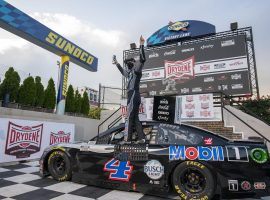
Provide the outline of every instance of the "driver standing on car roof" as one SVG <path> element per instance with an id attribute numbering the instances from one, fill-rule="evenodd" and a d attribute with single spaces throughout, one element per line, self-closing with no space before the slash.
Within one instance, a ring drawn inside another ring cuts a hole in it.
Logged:
<path id="1" fill-rule="evenodd" d="M 113 62 L 111 63 L 115 64 L 123 76 L 128 79 L 127 86 L 127 119 L 125 125 L 125 132 L 124 141 L 127 142 L 131 142 L 132 138 L 133 129 L 135 129 L 138 135 L 138 143 L 145 143 L 145 135 L 143 131 L 141 122 L 139 120 L 139 109 L 141 102 L 141 98 L 139 90 L 140 82 L 142 75 L 142 69 L 146 60 L 144 50 L 144 44 L 145 40 L 141 35 L 140 40 L 140 49 L 139 47 L 140 58 L 139 62 L 136 62 L 134 58 L 130 58 L 125 60 L 124 62 L 127 66 L 127 70 L 122 68 L 122 67 L 118 62 L 115 55 L 114 57 L 113 55 Z"/>

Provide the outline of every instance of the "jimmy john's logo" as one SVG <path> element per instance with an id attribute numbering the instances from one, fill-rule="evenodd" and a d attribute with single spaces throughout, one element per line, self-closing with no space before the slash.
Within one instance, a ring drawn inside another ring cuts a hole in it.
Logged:
<path id="1" fill-rule="evenodd" d="M 68 143 L 70 142 L 71 134 L 72 133 L 66 133 L 63 131 L 58 131 L 57 133 L 51 132 L 50 137 L 50 145 L 61 143 Z"/>
<path id="2" fill-rule="evenodd" d="M 174 22 L 169 22 L 168 30 L 171 31 L 178 31 L 182 30 L 183 31 L 187 31 L 187 27 L 189 26 L 189 22 L 183 22 L 177 21 L 179 22 L 176 22 L 172 23 Z"/>
<path id="3" fill-rule="evenodd" d="M 23 158 L 30 157 L 30 155 L 40 151 L 41 142 L 42 138 L 43 124 L 41 124 L 34 126 L 28 126 L 18 125 L 14 123 L 10 122 L 9 121 L 7 136 L 6 143 L 5 154 L 9 155 L 16 156 L 16 158 Z"/>
<path id="4" fill-rule="evenodd" d="M 175 61 L 165 61 L 165 79 L 172 79 L 176 80 L 180 82 L 184 82 L 186 81 L 194 78 L 194 56 L 191 57 L 185 60 Z"/>

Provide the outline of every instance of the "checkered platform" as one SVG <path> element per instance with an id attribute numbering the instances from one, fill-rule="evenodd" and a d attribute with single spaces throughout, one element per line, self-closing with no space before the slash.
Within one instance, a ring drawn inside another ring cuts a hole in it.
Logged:
<path id="1" fill-rule="evenodd" d="M 46 178 L 41 178 L 39 175 L 39 165 L 38 161 L 33 161 L 35 162 L 31 162 L 20 164 L 0 167 L 0 199 L 3 200 L 14 200 L 12 199 L 21 200 L 35 199 L 42 200 L 52 199 L 55 200 L 92 200 L 96 199 L 101 200 L 164 200 L 164 198 L 160 198 L 152 196 L 144 195 L 140 193 L 132 192 L 127 192 L 115 190 L 104 189 L 102 188 L 84 185 L 71 182 L 59 182 L 54 180 L 50 177 Z M 270 200 L 270 196 L 263 199 L 267 199 Z"/>

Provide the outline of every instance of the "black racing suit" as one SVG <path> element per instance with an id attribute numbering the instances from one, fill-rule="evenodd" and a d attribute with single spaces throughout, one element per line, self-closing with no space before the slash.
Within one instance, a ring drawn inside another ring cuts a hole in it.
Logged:
<path id="1" fill-rule="evenodd" d="M 144 46 L 140 44 L 140 50 L 139 48 L 140 55 L 140 59 L 139 63 L 135 63 L 132 69 L 128 70 L 123 69 L 120 64 L 116 64 L 119 70 L 122 74 L 124 76 L 128 79 L 127 88 L 127 118 L 125 126 L 125 133 L 127 136 L 127 140 L 131 142 L 132 138 L 133 129 L 135 129 L 137 133 L 138 137 L 139 140 L 144 139 L 145 139 L 145 135 L 143 132 L 142 126 L 140 121 L 139 120 L 139 109 L 141 102 L 141 97 L 139 91 L 140 82 L 142 75 L 142 69 L 144 65 L 145 60 Z"/>

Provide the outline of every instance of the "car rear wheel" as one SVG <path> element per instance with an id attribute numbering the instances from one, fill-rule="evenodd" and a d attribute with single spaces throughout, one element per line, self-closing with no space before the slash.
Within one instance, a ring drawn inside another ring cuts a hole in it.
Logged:
<path id="1" fill-rule="evenodd" d="M 207 200 L 212 199 L 213 195 L 214 197 L 216 185 L 214 177 L 209 169 L 204 165 L 198 162 L 192 161 L 185 161 L 177 166 L 173 173 L 172 181 L 173 185 L 174 188 L 179 195 L 181 199 L 189 200 L 190 199 L 194 199 Z"/>
<path id="2" fill-rule="evenodd" d="M 71 179 L 72 172 L 71 169 L 71 165 L 70 161 L 68 157 L 64 152 L 60 151 L 55 151 L 51 153 L 48 159 L 48 169 L 51 175 L 55 180 L 62 181 L 66 181 Z"/>

